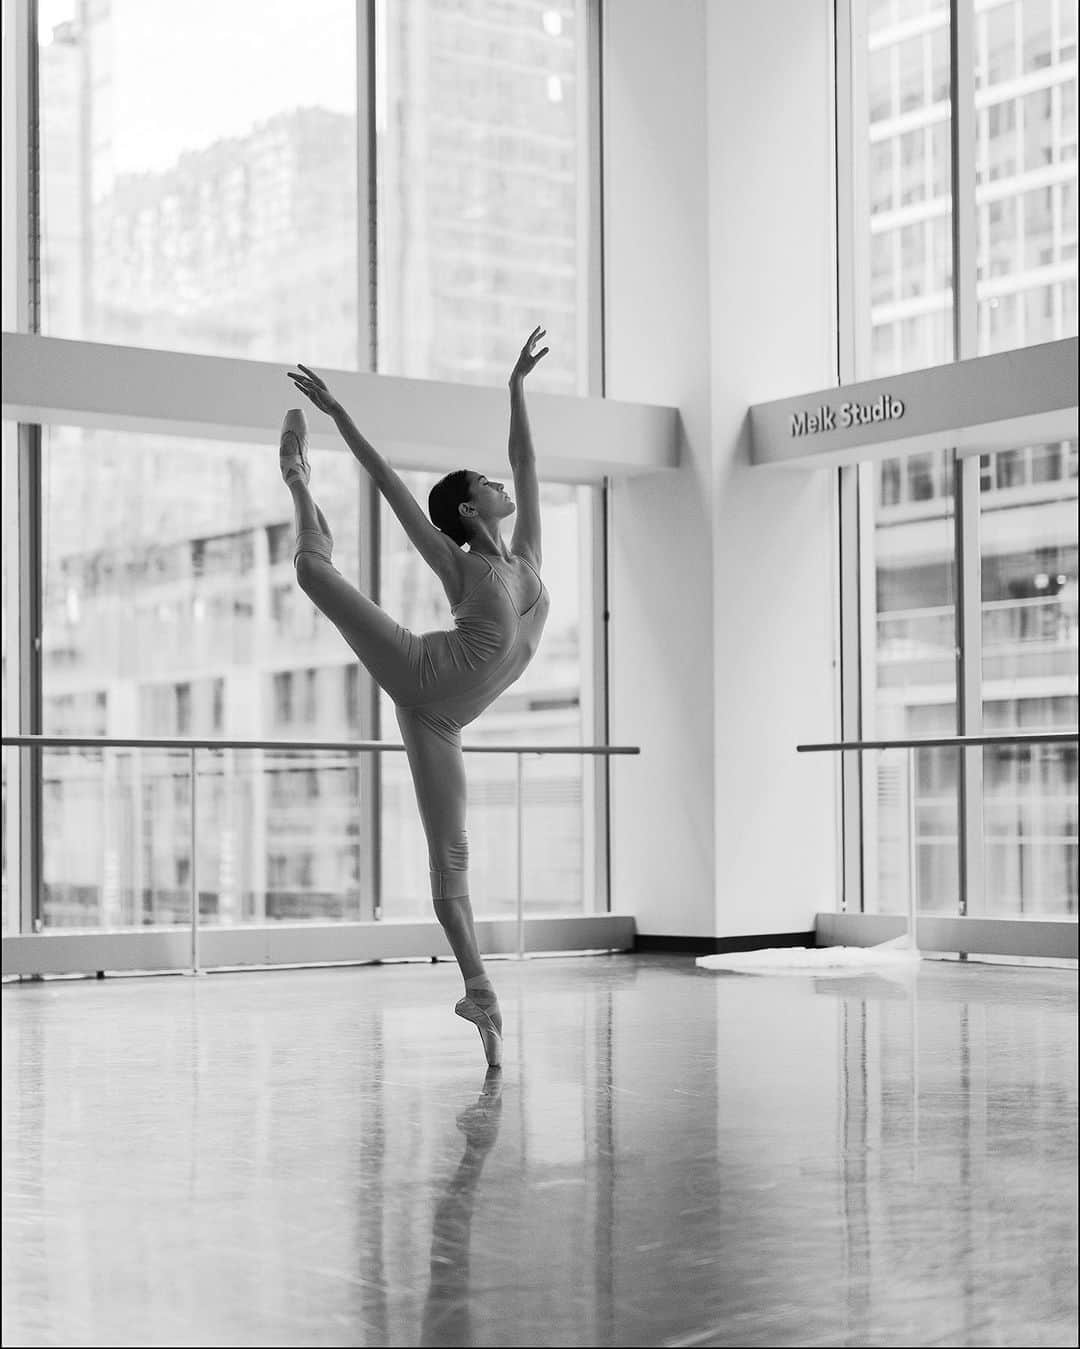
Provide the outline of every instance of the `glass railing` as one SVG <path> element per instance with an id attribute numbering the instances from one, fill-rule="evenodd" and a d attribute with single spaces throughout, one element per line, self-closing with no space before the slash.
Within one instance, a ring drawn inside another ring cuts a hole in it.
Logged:
<path id="1" fill-rule="evenodd" d="M 906 915 L 910 935 L 919 916 L 1013 918 L 1075 920 L 1078 913 L 1078 846 L 1077 764 L 1080 735 L 1074 728 L 1030 732 L 798 745 L 799 752 L 855 753 L 863 756 L 862 833 L 863 913 Z M 961 861 L 960 754 L 973 755 L 967 785 L 980 784 L 982 834 L 976 841 L 978 856 Z"/>
<path id="2" fill-rule="evenodd" d="M 15 755 L 39 777 L 42 803 L 38 900 L 29 931 L 113 932 L 190 927 L 196 954 L 199 928 L 430 918 L 427 850 L 401 745 L 388 742 L 218 740 L 40 736 L 4 736 L 5 829 L 15 824 Z M 593 912 L 595 781 L 586 761 L 639 753 L 635 746 L 467 745 L 472 899 L 477 918 L 516 918 L 520 949 L 528 917 Z M 4 932 L 20 931 L 11 848 L 5 847 Z M 374 753 L 383 757 L 379 778 L 369 771 Z"/>

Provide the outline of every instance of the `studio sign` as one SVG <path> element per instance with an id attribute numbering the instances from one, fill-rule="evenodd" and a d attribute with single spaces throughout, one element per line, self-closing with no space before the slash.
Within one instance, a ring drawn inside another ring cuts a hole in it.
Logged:
<path id="1" fill-rule="evenodd" d="M 862 425 L 867 425 L 900 419 L 905 414 L 905 403 L 886 392 L 871 403 L 845 402 L 838 407 L 822 404 L 812 411 L 802 411 L 791 415 L 790 433 L 793 437 Z"/>

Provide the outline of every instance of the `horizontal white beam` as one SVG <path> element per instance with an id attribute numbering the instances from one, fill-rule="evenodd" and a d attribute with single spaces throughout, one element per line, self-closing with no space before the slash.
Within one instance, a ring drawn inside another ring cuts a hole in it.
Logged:
<path id="1" fill-rule="evenodd" d="M 255 966 L 367 962 L 390 959 L 452 957 L 440 924 L 429 919 L 394 921 L 326 923 L 278 923 L 219 928 L 206 926 L 199 929 L 200 969 Z M 187 925 L 168 929 L 105 932 L 65 931 L 8 936 L 2 938 L 2 975 L 93 974 L 99 971 L 182 971 L 191 969 L 191 933 Z M 525 951 L 538 952 L 633 949 L 636 923 L 630 914 L 536 916 L 525 920 Z M 513 955 L 518 947 L 516 918 L 476 918 L 476 930 L 482 955 Z"/>
<path id="2" fill-rule="evenodd" d="M 1072 338 L 755 405 L 750 411 L 752 442 L 752 464 L 804 468 L 830 467 L 952 448 L 969 454 L 1063 440 L 1078 436 L 1078 339 Z"/>
<path id="3" fill-rule="evenodd" d="M 9 420 L 276 445 L 283 412 L 305 401 L 285 377 L 286 364 L 177 353 L 4 332 L 2 339 L 2 415 Z M 505 472 L 509 400 L 505 389 L 324 369 L 320 372 L 366 436 L 397 467 L 446 471 L 466 467 L 486 472 Z M 541 478 L 579 484 L 676 468 L 679 462 L 680 417 L 674 408 L 530 391 L 528 407 Z M 311 445 L 340 448 L 343 443 L 328 418 L 308 406 Z"/>

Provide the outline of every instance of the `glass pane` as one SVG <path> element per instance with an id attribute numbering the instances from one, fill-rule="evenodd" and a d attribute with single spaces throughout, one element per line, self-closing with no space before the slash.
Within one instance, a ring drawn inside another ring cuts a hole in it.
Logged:
<path id="1" fill-rule="evenodd" d="M 588 744 L 593 733 L 591 710 L 591 489 L 544 483 L 541 488 L 545 548 L 544 580 L 552 605 L 539 650 L 523 676 L 463 732 L 464 744 Z M 525 826 L 526 848 L 525 896 L 529 912 L 580 910 L 591 902 L 587 857 L 591 846 L 592 765 L 569 755 L 526 760 Z M 516 893 L 516 756 L 469 754 L 466 759 L 473 908 L 488 914 L 513 912 Z M 382 818 L 383 916 L 395 918 L 430 914 L 427 854 L 407 766 L 402 754 L 383 758 Z M 381 571 L 383 606 L 402 626 L 420 632 L 451 626 L 443 588 L 388 512 L 382 535 Z M 422 503 L 439 474 L 406 473 L 402 475 Z M 381 705 L 383 737 L 398 738 L 392 702 L 383 694 Z"/>
<path id="2" fill-rule="evenodd" d="M 856 317 L 864 327 L 858 348 L 859 379 L 935 365 L 952 358 L 951 203 L 949 122 L 949 0 L 930 0 L 913 15 L 884 4 L 867 8 L 867 41 L 862 56 L 867 84 L 867 123 L 856 127 L 857 144 L 863 145 L 866 216 L 855 223 L 864 240 L 869 277 L 869 312 Z"/>
<path id="3" fill-rule="evenodd" d="M 372 917 L 373 900 L 363 859 L 371 844 L 362 834 L 365 805 L 359 756 L 277 751 L 197 751 L 195 849 L 192 845 L 190 754 L 185 750 L 50 750 L 44 754 L 43 813 L 43 916 L 46 927 L 121 929 L 189 925 L 196 889 L 202 926 L 229 926 L 247 923 L 352 920 Z"/>
<path id="4" fill-rule="evenodd" d="M 294 530 L 291 499 L 278 474 L 276 448 L 54 427 L 43 432 L 43 719 L 45 734 L 126 736 L 312 739 L 357 737 L 360 729 L 357 663 L 337 632 L 298 588 L 292 566 Z M 335 563 L 346 577 L 357 577 L 359 526 L 356 469 L 345 453 L 313 449 L 313 476 L 336 531 Z M 97 830 L 101 771 L 74 759 L 59 766 L 46 811 L 56 858 L 81 845 L 56 828 L 84 835 Z M 131 805 L 132 819 L 145 821 L 154 811 L 177 812 L 176 831 L 154 815 L 156 835 L 172 867 L 189 832 L 181 790 L 168 775 L 158 768 L 152 793 L 163 793 L 173 806 Z M 265 829 L 269 787 L 251 785 L 252 772 L 236 768 L 229 809 L 243 813 L 242 793 L 261 803 L 246 829 Z M 355 846 L 353 818 L 336 810 L 319 821 L 326 850 L 349 854 Z M 310 848 L 310 826 L 291 841 L 271 830 L 280 856 Z M 132 765 L 119 765 L 116 791 L 139 792 Z M 320 785 L 320 799 L 340 800 L 343 779 L 336 769 L 332 785 Z M 306 916 L 325 917 L 348 903 L 321 899 Z M 288 862 L 282 877 L 295 877 Z M 46 908 L 45 923 L 58 921 Z"/>
<path id="5" fill-rule="evenodd" d="M 42 883 L 41 916 L 46 929 L 113 929 L 190 924 L 192 887 L 189 755 L 185 752 L 86 749 L 46 749 L 42 754 Z"/>
<path id="6" fill-rule="evenodd" d="M 864 517 L 873 521 L 874 529 L 863 549 L 864 593 L 874 599 L 861 625 L 864 680 L 863 738 L 890 739 L 956 733 L 954 510 L 951 455 L 937 452 L 861 466 Z M 907 902 L 909 837 L 905 754 L 893 752 L 864 756 L 864 847 L 866 851 L 864 905 L 867 912 L 902 912 Z M 955 753 L 945 748 L 919 751 L 915 788 L 920 877 L 919 904 L 926 911 L 957 912 L 957 763 Z"/>
<path id="7" fill-rule="evenodd" d="M 224 6 L 211 0 L 117 0 L 94 4 L 54 1 L 42 7 L 39 37 L 42 201 L 42 330 L 50 335 L 230 356 L 293 361 L 300 352 L 314 364 L 355 367 L 358 359 L 358 258 L 355 6 L 350 0 L 232 0 Z"/>
<path id="8" fill-rule="evenodd" d="M 379 368 L 387 373 L 493 385 L 503 384 L 526 335 L 541 321 L 548 330 L 551 352 L 533 376 L 536 389 L 587 393 L 587 104 L 584 78 L 586 0 L 555 0 L 540 6 L 520 0 L 472 0 L 466 11 L 448 0 L 377 3 Z"/>
<path id="9" fill-rule="evenodd" d="M 982 565 L 983 709 L 987 732 L 1076 728 L 1078 716 L 1078 600 L 1077 445 L 1076 441 L 1026 447 L 984 456 L 981 503 Z M 1015 746 L 988 747 L 984 752 L 986 907 L 994 914 L 1076 915 L 1077 911 L 1077 746 Z"/>
<path id="10" fill-rule="evenodd" d="M 371 919 L 375 911 L 369 866 L 371 801 L 365 798 L 365 756 L 330 752 L 225 751 L 202 756 L 199 784 L 201 819 L 199 847 L 201 912 L 204 922 L 224 925 L 247 922 L 354 921 Z"/>
<path id="11" fill-rule="evenodd" d="M 960 913 L 957 797 L 958 783 L 958 752 L 955 748 L 935 747 L 916 750 L 911 757 L 906 749 L 891 749 L 864 756 L 864 774 L 871 781 L 876 799 L 876 826 L 868 849 L 866 887 L 866 912 L 906 913 L 913 898 L 917 913 L 954 916 Z M 910 709 L 908 735 L 953 734 L 955 727 L 947 724 L 951 709 L 938 705 Z"/>
<path id="12" fill-rule="evenodd" d="M 976 117 L 976 248 L 979 355 L 1077 335 L 1076 288 L 1077 76 L 1075 37 L 1068 39 L 1072 0 L 1014 0 L 992 5 L 982 0 L 975 12 L 976 85 L 983 92 Z"/>

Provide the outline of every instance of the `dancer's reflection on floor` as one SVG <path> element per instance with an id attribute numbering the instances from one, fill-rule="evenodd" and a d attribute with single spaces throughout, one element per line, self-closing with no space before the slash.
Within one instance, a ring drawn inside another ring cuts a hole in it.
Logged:
<path id="1" fill-rule="evenodd" d="M 478 1100 L 458 1113 L 457 1126 L 466 1138 L 465 1152 L 436 1207 L 431 1252 L 431 1283 L 425 1306 L 420 1344 L 425 1347 L 473 1344 L 470 1302 L 470 1250 L 471 1224 L 477 1189 L 484 1163 L 497 1139 L 502 1108 L 502 1070 L 494 1067 L 488 1070 Z"/>

